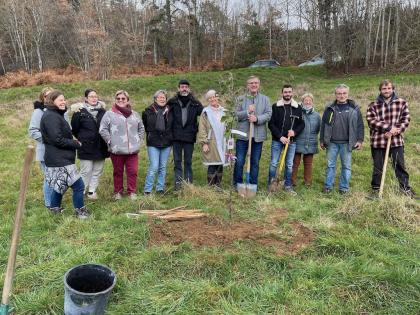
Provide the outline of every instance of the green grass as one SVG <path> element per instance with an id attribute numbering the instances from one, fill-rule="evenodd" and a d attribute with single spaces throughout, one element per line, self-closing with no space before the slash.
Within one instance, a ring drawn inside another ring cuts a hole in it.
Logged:
<path id="1" fill-rule="evenodd" d="M 63 314 L 63 275 L 72 266 L 88 262 L 107 264 L 117 273 L 118 280 L 107 309 L 109 314 L 366 314 L 420 314 L 420 243 L 418 224 L 419 204 L 397 193 L 394 174 L 389 168 L 385 197 L 382 201 L 367 201 L 365 197 L 370 186 L 371 162 L 367 133 L 362 152 L 354 152 L 351 194 L 344 197 L 335 192 L 327 196 L 320 193 L 324 177 L 325 152 L 318 153 L 314 162 L 314 183 L 311 188 L 297 187 L 298 197 L 293 198 L 283 193 L 268 197 L 264 190 L 267 178 L 270 140 L 264 145 L 259 184 L 261 191 L 253 201 L 234 198 L 234 221 L 245 219 L 262 223 L 275 208 L 287 208 L 289 216 L 278 228 L 279 232 L 287 231 L 288 223 L 298 221 L 315 232 L 316 240 L 307 248 L 294 255 L 276 256 L 273 250 L 249 241 L 238 241 L 228 247 L 195 247 L 190 244 L 149 246 L 150 230 L 145 219 L 127 219 L 124 214 L 142 209 L 159 209 L 185 205 L 191 208 L 200 208 L 226 221 L 228 193 L 205 190 L 206 173 L 196 149 L 193 167 L 196 187 L 185 193 L 143 198 L 136 202 L 125 200 L 117 203 L 112 201 L 112 167 L 108 159 L 99 189 L 100 201 L 87 203 L 94 216 L 84 223 L 71 216 L 71 193 L 67 193 L 63 203 L 67 210 L 62 216 L 54 217 L 44 209 L 41 189 L 42 173 L 34 162 L 27 198 L 11 302 L 17 314 Z M 0 89 L 0 185 L 1 189 L 0 208 L 0 279 L 2 284 L 7 261 L 12 223 L 17 200 L 25 146 L 31 142 L 27 136 L 27 127 L 32 110 L 31 103 L 37 96 L 41 87 Z M 260 76 L 264 93 L 274 102 L 283 83 L 292 83 L 298 96 L 310 91 L 314 94 L 316 107 L 320 112 L 332 97 L 335 85 L 343 82 L 351 86 L 350 95 L 365 108 L 377 94 L 377 87 L 382 75 L 359 75 L 331 78 L 320 67 L 243 70 L 232 71 L 235 90 L 243 87 L 247 77 L 252 74 Z M 228 78 L 228 72 L 204 72 L 182 75 L 127 79 L 123 81 L 102 81 L 57 85 L 71 101 L 79 100 L 85 88 L 94 87 L 105 100 L 110 100 L 117 89 L 124 88 L 130 93 L 135 109 L 140 111 L 149 104 L 155 91 L 164 88 L 173 93 L 180 78 L 188 78 L 196 95 L 201 98 L 209 88 L 226 91 L 220 82 Z M 406 136 L 406 159 L 411 185 L 419 191 L 420 177 L 420 130 L 419 123 L 420 75 L 397 74 L 388 77 L 397 83 L 397 91 L 409 101 L 412 121 Z M 144 148 L 141 153 L 138 186 L 142 190 L 148 162 Z M 173 180 L 172 162 L 170 158 L 167 179 L 170 188 Z M 226 169 L 224 185 L 227 189 L 230 178 Z"/>

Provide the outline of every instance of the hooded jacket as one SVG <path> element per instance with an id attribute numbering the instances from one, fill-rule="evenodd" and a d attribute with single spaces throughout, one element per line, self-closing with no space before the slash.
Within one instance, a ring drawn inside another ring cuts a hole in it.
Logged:
<path id="1" fill-rule="evenodd" d="M 305 126 L 302 132 L 295 138 L 296 146 L 296 153 L 301 153 L 305 155 L 308 154 L 314 154 L 318 153 L 318 134 L 320 130 L 321 121 L 321 117 L 319 113 L 313 108 L 307 112 L 303 108 L 303 119 Z"/>
<path id="2" fill-rule="evenodd" d="M 75 164 L 76 150 L 82 146 L 73 138 L 70 126 L 64 117 L 65 111 L 59 109 L 55 106 L 46 106 L 47 109 L 43 115 L 40 122 L 40 129 L 42 136 L 43 143 L 45 144 L 45 151 L 44 160 L 47 167 L 60 167 Z"/>

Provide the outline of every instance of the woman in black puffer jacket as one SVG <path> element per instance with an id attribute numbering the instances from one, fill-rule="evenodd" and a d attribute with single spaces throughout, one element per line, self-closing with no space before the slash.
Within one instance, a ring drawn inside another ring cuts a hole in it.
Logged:
<path id="1" fill-rule="evenodd" d="M 85 101 L 78 112 L 74 113 L 71 122 L 73 135 L 82 143 L 82 147 L 77 150 L 78 157 L 80 160 L 80 172 L 87 191 L 87 197 L 90 199 L 97 199 L 96 190 L 98 186 L 100 178 L 103 172 L 105 158 L 109 157 L 108 146 L 99 134 L 99 129 L 102 118 L 105 114 L 104 103 L 98 101 L 98 97 L 96 91 L 92 89 L 87 89 L 85 92 Z"/>
<path id="2" fill-rule="evenodd" d="M 48 95 L 46 107 L 47 109 L 41 119 L 40 128 L 43 141 L 45 145 L 45 152 L 44 159 L 46 167 L 46 179 L 53 190 L 51 197 L 51 206 L 50 210 L 54 213 L 62 213 L 61 203 L 63 195 L 70 186 L 73 190 L 73 203 L 76 215 L 81 219 L 87 218 L 89 214 L 85 207 L 83 198 L 84 184 L 78 172 L 75 164 L 76 150 L 81 147 L 81 143 L 73 138 L 71 130 L 69 125 L 63 116 L 66 111 L 66 101 L 63 94 L 59 91 L 53 91 Z"/>

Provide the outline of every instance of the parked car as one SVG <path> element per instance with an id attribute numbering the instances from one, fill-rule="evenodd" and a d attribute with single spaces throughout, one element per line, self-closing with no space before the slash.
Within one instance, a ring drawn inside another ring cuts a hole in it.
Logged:
<path id="1" fill-rule="evenodd" d="M 259 60 L 250 65 L 249 68 L 266 67 L 277 67 L 281 65 L 275 60 L 273 59 L 267 59 L 265 60 Z"/>
<path id="2" fill-rule="evenodd" d="M 302 63 L 298 65 L 298 67 L 311 66 L 317 65 L 321 65 L 325 64 L 325 60 L 322 54 L 315 55 L 312 59 Z M 333 62 L 336 63 L 340 62 L 342 60 L 341 56 L 337 53 L 333 53 Z"/>

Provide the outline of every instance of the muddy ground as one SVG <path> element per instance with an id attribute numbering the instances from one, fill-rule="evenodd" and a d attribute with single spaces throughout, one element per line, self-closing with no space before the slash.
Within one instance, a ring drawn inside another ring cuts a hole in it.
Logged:
<path id="1" fill-rule="evenodd" d="M 311 244 L 315 238 L 315 233 L 311 230 L 300 223 L 296 221 L 285 223 L 287 216 L 287 211 L 283 209 L 277 209 L 276 211 L 268 215 L 265 222 L 258 222 L 233 220 L 232 223 L 226 222 L 222 222 L 216 218 L 212 217 L 197 218 L 192 220 L 151 223 L 150 246 L 156 245 L 169 244 L 177 245 L 187 241 L 196 247 L 215 246 L 220 246 L 227 247 L 233 243 L 239 241 L 245 241 L 258 243 L 263 246 L 271 248 L 276 254 L 281 256 L 295 253 Z"/>

